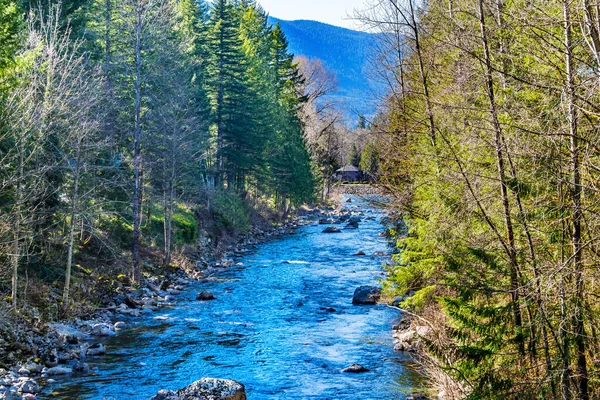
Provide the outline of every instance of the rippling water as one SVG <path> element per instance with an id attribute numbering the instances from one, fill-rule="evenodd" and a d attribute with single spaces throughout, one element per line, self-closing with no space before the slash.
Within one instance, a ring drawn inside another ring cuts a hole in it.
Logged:
<path id="1" fill-rule="evenodd" d="M 264 244 L 255 252 L 239 260 L 245 264 L 222 272 L 219 281 L 194 285 L 179 298 L 175 308 L 160 310 L 150 317 L 126 320 L 130 328 L 104 341 L 108 348 L 108 356 L 87 360 L 93 372 L 86 376 L 73 376 L 49 385 L 39 398 L 82 399 L 147 399 L 161 389 L 179 389 L 202 377 L 214 377 L 235 379 L 245 384 L 249 399 L 360 399 L 404 399 L 418 379 L 410 369 L 408 358 L 392 350 L 391 326 L 399 317 L 398 312 L 383 306 L 352 306 L 351 301 L 355 287 L 367 284 L 377 284 L 385 258 L 370 256 L 375 252 L 389 250 L 385 240 L 378 236 L 382 230 L 380 214 L 355 199 L 348 207 L 359 207 L 374 219 L 361 222 L 359 230 L 348 230 L 335 234 L 322 234 L 323 226 L 312 225 L 297 230 L 297 234 Z M 342 374 L 339 370 L 353 363 L 360 363 L 372 371 L 364 374 Z M 200 302 L 194 299 L 199 290 L 210 290 L 218 298 L 214 301 Z M 358 250 L 365 251 L 366 257 L 352 256 Z M 336 312 L 326 312 L 331 306 Z"/>

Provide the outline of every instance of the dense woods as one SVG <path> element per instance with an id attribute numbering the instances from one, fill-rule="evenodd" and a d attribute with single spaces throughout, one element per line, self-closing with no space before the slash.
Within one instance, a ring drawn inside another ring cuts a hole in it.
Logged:
<path id="1" fill-rule="evenodd" d="M 288 50 L 287 40 L 279 26 L 269 26 L 266 13 L 254 1 L 231 1 L 159 0 L 107 0 L 24 2 L 1 0 L 0 11 L 0 294 L 16 308 L 32 301 L 50 310 L 68 310 L 75 296 L 80 301 L 92 290 L 81 282 L 90 275 L 101 280 L 123 274 L 139 282 L 143 272 L 143 252 L 160 251 L 165 267 L 173 263 L 174 252 L 199 243 L 207 234 L 217 242 L 221 236 L 247 231 L 252 210 L 267 208 L 285 216 L 295 206 L 312 199 L 317 179 L 304 138 L 305 124 L 302 110 L 311 108 L 304 79 Z"/>
<path id="2" fill-rule="evenodd" d="M 598 250 L 598 177 L 600 5 L 592 0 L 507 1 L 503 0 L 431 0 L 426 2 L 386 0 L 359 14 L 363 24 L 379 35 L 378 50 L 380 73 L 390 83 L 385 122 L 376 127 L 380 141 L 382 183 L 395 193 L 395 206 L 404 221 L 394 231 L 399 251 L 387 282 L 389 293 L 404 296 L 401 306 L 415 315 L 415 323 L 429 326 L 433 331 L 419 357 L 433 387 L 450 398 L 494 399 L 511 398 L 535 398 L 588 399 L 600 397 L 599 367 Z"/>

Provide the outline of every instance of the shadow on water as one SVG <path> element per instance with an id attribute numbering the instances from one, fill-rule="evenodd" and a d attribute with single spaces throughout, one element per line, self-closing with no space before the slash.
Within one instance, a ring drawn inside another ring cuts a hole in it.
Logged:
<path id="1" fill-rule="evenodd" d="M 92 368 L 92 373 L 59 380 L 49 386 L 37 397 L 47 399 L 147 399 L 161 389 L 177 389 L 205 376 L 235 379 L 245 384 L 249 399 L 403 399 L 420 381 L 406 356 L 394 352 L 391 327 L 399 318 L 398 312 L 384 306 L 352 306 L 351 301 L 354 290 L 358 285 L 377 284 L 386 258 L 373 254 L 390 253 L 386 241 L 380 236 L 382 215 L 355 198 L 348 208 L 360 207 L 370 219 L 363 219 L 358 230 L 348 230 L 335 234 L 322 234 L 323 226 L 313 225 L 298 229 L 296 234 L 263 245 L 240 260 L 245 264 L 222 272 L 215 281 L 196 285 L 179 297 L 176 307 L 161 310 L 152 317 L 125 320 L 130 328 L 102 341 L 108 348 L 107 356 L 86 360 Z M 357 362 L 371 370 L 363 374 L 341 374 L 340 369 Z M 215 302 L 197 302 L 194 295 L 201 290 L 210 290 L 218 298 Z M 358 258 L 352 254 L 363 250 L 368 256 Z"/>

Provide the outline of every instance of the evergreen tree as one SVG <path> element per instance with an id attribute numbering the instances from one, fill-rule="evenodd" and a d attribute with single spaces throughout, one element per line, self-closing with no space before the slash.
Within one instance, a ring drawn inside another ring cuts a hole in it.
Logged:
<path id="1" fill-rule="evenodd" d="M 252 137 L 247 133 L 252 131 L 253 117 L 250 106 L 252 99 L 246 75 L 247 61 L 243 52 L 239 29 L 240 25 L 239 16 L 231 3 L 225 0 L 218 0 L 213 5 L 209 22 L 209 29 L 208 33 L 210 56 L 208 68 L 209 78 L 209 94 L 212 100 L 214 120 L 215 120 L 216 152 L 215 178 L 216 186 L 221 188 L 225 183 L 231 188 L 243 186 L 244 178 L 243 171 L 250 167 L 251 161 Z"/>
<path id="2" fill-rule="evenodd" d="M 350 151 L 348 155 L 348 164 L 353 165 L 351 166 L 359 167 L 361 160 L 361 153 L 359 152 L 355 143 L 353 143 L 350 149 Z"/>
<path id="3" fill-rule="evenodd" d="M 364 147 L 360 157 L 360 161 L 359 166 L 361 170 L 370 174 L 373 176 L 378 172 L 378 166 L 379 162 L 378 157 L 378 152 L 376 147 L 373 143 L 369 142 Z"/>

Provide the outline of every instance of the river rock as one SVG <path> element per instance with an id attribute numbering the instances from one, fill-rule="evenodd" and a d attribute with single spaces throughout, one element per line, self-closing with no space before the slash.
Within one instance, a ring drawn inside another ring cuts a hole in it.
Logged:
<path id="1" fill-rule="evenodd" d="M 115 335 L 115 333 L 110 325 L 104 323 L 101 323 L 93 325 L 91 332 L 92 335 L 99 336 L 111 336 Z"/>
<path id="2" fill-rule="evenodd" d="M 89 372 L 90 368 L 88 364 L 80 361 L 78 361 L 74 364 L 73 368 L 73 372 L 74 371 L 82 373 L 86 373 Z"/>
<path id="3" fill-rule="evenodd" d="M 161 390 L 150 400 L 246 400 L 245 388 L 243 384 L 233 380 L 229 380 L 212 378 L 202 378 L 183 389 L 176 391 Z"/>
<path id="4" fill-rule="evenodd" d="M 341 372 L 346 373 L 358 373 L 369 372 L 370 370 L 359 364 L 352 364 L 352 365 L 341 370 Z"/>
<path id="5" fill-rule="evenodd" d="M 64 367 L 58 366 L 56 367 L 48 368 L 45 372 L 46 375 L 51 376 L 64 375 L 68 375 L 72 374 L 73 370 L 68 367 Z"/>
<path id="6" fill-rule="evenodd" d="M 354 221 L 350 221 L 345 225 L 344 229 L 358 229 L 359 225 L 358 222 Z"/>
<path id="7" fill-rule="evenodd" d="M 416 393 L 413 393 L 409 396 L 404 399 L 406 400 L 429 400 L 429 397 L 423 393 L 419 392 L 414 392 Z"/>
<path id="8" fill-rule="evenodd" d="M 39 387 L 36 382 L 31 379 L 30 379 L 23 381 L 17 385 L 18 388 L 20 392 L 25 393 L 29 393 L 33 394 L 38 393 L 40 388 Z"/>
<path id="9" fill-rule="evenodd" d="M 121 330 L 125 328 L 126 326 L 126 324 L 124 322 L 120 321 L 116 323 L 115 324 L 114 326 L 115 330 Z"/>
<path id="10" fill-rule="evenodd" d="M 359 286 L 355 291 L 353 296 L 352 303 L 356 305 L 369 305 L 376 304 L 379 300 L 381 296 L 381 289 L 377 287 L 371 286 Z"/>
<path id="11" fill-rule="evenodd" d="M 365 256 L 366 254 L 362 251 L 356 251 L 358 252 L 354 253 L 354 256 Z"/>
<path id="12" fill-rule="evenodd" d="M 88 356 L 95 356 L 102 355 L 106 354 L 106 350 L 105 346 L 101 343 L 96 343 L 88 348 L 86 354 Z"/>
<path id="13" fill-rule="evenodd" d="M 340 229 L 334 226 L 330 226 L 328 227 L 321 232 L 325 233 L 340 233 L 341 231 Z"/>
<path id="14" fill-rule="evenodd" d="M 31 373 L 37 373 L 41 372 L 42 368 L 42 366 L 34 362 L 28 362 L 22 367 L 26 369 Z"/>
<path id="15" fill-rule="evenodd" d="M 15 393 L 8 388 L 0 387 L 0 399 L 5 400 L 16 400 L 21 398 L 22 397 L 15 394 Z"/>
<path id="16" fill-rule="evenodd" d="M 415 350 L 421 343 L 421 339 L 427 336 L 431 331 L 430 327 L 424 326 L 417 326 L 413 328 L 412 327 L 404 330 L 396 331 L 392 334 L 396 343 L 393 350 L 397 351 L 404 351 L 409 352 Z"/>
<path id="17" fill-rule="evenodd" d="M 200 301 L 205 301 L 214 300 L 216 299 L 214 295 L 210 292 L 206 291 L 202 291 L 197 295 L 196 299 Z"/>

